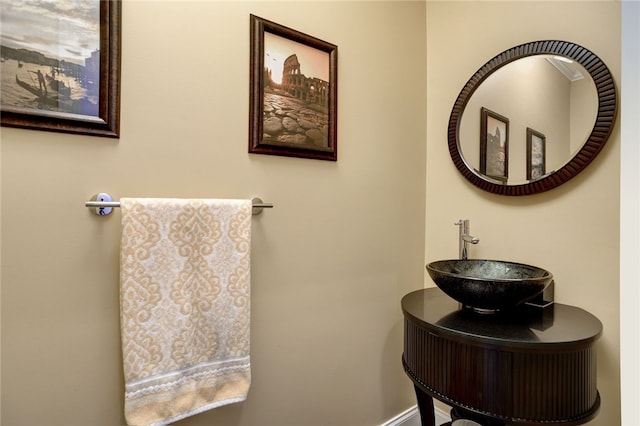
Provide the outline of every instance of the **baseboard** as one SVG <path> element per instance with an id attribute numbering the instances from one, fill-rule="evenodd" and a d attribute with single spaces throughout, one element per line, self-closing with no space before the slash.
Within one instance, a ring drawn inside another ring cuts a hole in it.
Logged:
<path id="1" fill-rule="evenodd" d="M 451 418 L 449 414 L 442 410 L 437 407 L 436 406 L 434 410 L 435 414 L 435 419 L 436 425 L 440 425 L 444 423 L 451 422 Z"/>
<path id="2" fill-rule="evenodd" d="M 421 422 L 419 412 L 417 406 L 413 406 L 383 424 L 382 426 L 421 426 Z M 451 421 L 450 416 L 445 412 L 437 407 L 434 408 L 435 420 L 436 425 L 440 425 Z"/>

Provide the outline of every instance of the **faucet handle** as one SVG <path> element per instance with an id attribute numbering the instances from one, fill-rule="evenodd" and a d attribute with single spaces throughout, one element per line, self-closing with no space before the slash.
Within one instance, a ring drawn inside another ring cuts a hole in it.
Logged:
<path id="1" fill-rule="evenodd" d="M 459 219 L 458 221 L 453 224 L 462 227 L 468 227 L 469 223 L 469 219 Z"/>

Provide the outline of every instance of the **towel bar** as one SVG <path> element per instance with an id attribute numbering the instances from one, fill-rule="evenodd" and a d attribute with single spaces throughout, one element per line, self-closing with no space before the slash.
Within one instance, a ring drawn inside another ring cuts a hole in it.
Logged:
<path id="1" fill-rule="evenodd" d="M 106 193 L 99 193 L 93 196 L 90 201 L 85 201 L 85 207 L 91 208 L 95 208 L 95 214 L 101 216 L 109 215 L 114 208 L 120 207 L 120 201 L 114 201 L 110 195 Z M 251 198 L 252 204 L 252 214 L 257 215 L 261 214 L 264 208 L 274 208 L 273 204 L 269 203 L 265 203 L 258 197 Z"/>

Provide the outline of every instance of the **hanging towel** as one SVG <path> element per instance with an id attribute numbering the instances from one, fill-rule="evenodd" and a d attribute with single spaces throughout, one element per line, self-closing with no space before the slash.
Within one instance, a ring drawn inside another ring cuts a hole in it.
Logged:
<path id="1" fill-rule="evenodd" d="M 250 384 L 249 329 L 250 309 L 250 254 L 251 200 L 209 200 L 121 198 L 122 225 L 120 288 L 122 346 L 125 383 L 125 417 L 128 425 L 165 425 L 216 407 L 245 400 Z"/>

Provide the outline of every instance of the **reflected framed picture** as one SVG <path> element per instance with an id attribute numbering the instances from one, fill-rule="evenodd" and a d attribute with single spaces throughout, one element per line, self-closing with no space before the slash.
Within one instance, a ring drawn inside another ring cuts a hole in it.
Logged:
<path id="1" fill-rule="evenodd" d="M 1 122 L 2 126 L 119 138 L 120 90 L 121 6 L 121 1 L 99 0 L 88 0 L 81 2 L 73 0 L 57 0 L 53 2 L 2 2 L 0 47 L 2 80 L 0 88 Z"/>
<path id="2" fill-rule="evenodd" d="M 506 183 L 508 178 L 509 128 L 509 121 L 506 117 L 501 115 L 486 108 L 482 107 L 481 112 L 480 147 L 480 172 L 485 175 L 493 179 Z"/>
<path id="3" fill-rule="evenodd" d="M 526 132 L 526 176 L 527 180 L 534 180 L 543 177 L 546 172 L 546 139 L 545 135 L 533 129 L 527 127 Z"/>
<path id="4" fill-rule="evenodd" d="M 249 153 L 297 157 L 333 161 L 337 161 L 337 46 L 333 44 L 250 14 L 250 106 L 249 129 Z"/>

